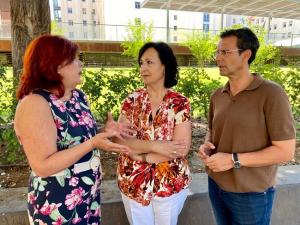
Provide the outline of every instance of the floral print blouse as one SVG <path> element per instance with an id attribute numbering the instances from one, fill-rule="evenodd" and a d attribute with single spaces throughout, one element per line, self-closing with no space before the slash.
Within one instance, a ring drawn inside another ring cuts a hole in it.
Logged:
<path id="1" fill-rule="evenodd" d="M 122 193 L 143 205 L 149 205 L 151 200 L 154 196 L 167 197 L 179 192 L 183 189 L 187 188 L 191 180 L 190 173 L 187 160 L 183 158 L 179 158 L 161 163 L 156 163 L 150 164 L 146 162 L 136 161 L 124 154 L 120 154 L 118 162 L 118 185 Z M 190 104 L 187 98 L 169 88 L 153 118 L 152 117 L 151 108 L 148 91 L 144 88 L 136 91 L 129 95 L 125 100 L 122 106 L 121 113 L 129 121 L 138 127 L 136 138 L 143 140 L 166 140 L 170 141 L 173 139 L 174 129 L 176 125 L 190 120 Z"/>

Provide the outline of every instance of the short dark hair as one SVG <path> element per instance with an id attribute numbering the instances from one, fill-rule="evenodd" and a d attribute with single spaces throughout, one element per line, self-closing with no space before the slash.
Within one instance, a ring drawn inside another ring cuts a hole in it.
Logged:
<path id="1" fill-rule="evenodd" d="M 148 42 L 142 46 L 139 52 L 138 58 L 138 62 L 140 66 L 140 60 L 145 51 L 150 48 L 154 48 L 158 53 L 161 62 L 165 67 L 165 81 L 164 85 L 166 88 L 170 88 L 174 86 L 178 83 L 179 76 L 178 75 L 178 66 L 176 58 L 173 52 L 173 51 L 169 45 L 163 42 Z"/>
<path id="2" fill-rule="evenodd" d="M 220 34 L 220 36 L 222 39 L 230 36 L 234 36 L 237 37 L 237 47 L 242 50 L 246 50 L 250 49 L 252 54 L 248 61 L 249 66 L 254 60 L 256 56 L 257 51 L 260 45 L 259 46 L 259 41 L 257 37 L 252 30 L 246 27 L 242 27 L 244 28 L 234 29 L 232 29 L 226 30 Z"/>

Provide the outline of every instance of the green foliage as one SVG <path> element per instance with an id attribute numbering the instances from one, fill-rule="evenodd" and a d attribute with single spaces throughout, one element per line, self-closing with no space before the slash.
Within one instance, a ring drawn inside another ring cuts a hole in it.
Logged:
<path id="1" fill-rule="evenodd" d="M 51 21 L 51 34 L 54 35 L 60 35 L 62 36 L 64 32 L 63 33 L 63 29 L 59 27 L 56 21 Z"/>
<path id="2" fill-rule="evenodd" d="M 121 43 L 121 47 L 122 46 L 124 50 L 122 54 L 130 57 L 136 60 L 137 62 L 138 54 L 138 53 L 141 47 L 146 43 L 152 41 L 153 37 L 153 26 L 151 22 L 149 25 L 146 23 L 137 23 L 137 21 L 132 22 L 131 20 L 128 24 L 127 29 L 127 37 L 124 37 L 125 41 Z"/>
<path id="3" fill-rule="evenodd" d="M 21 151 L 19 143 L 15 135 L 14 131 L 12 127 L 12 122 L 14 114 L 15 108 L 15 90 L 13 86 L 14 79 L 13 79 L 12 75 L 7 75 L 7 69 L 3 67 L 0 67 L 0 144 L 1 156 L 0 160 L 3 162 L 14 162 L 20 160 L 24 158 L 24 154 L 20 154 Z"/>
<path id="4" fill-rule="evenodd" d="M 119 114 L 121 104 L 128 95 L 130 93 L 136 89 L 143 86 L 143 84 L 140 79 L 138 70 L 134 69 L 127 71 L 121 70 L 111 71 L 104 69 L 93 71 L 86 70 L 83 72 L 85 81 L 81 88 L 88 96 L 91 106 L 94 115 L 98 121 L 102 121 L 106 119 L 107 112 L 111 111 L 116 119 Z M 209 98 L 213 90 L 222 85 L 220 79 L 215 79 L 209 76 L 204 69 L 192 68 L 187 68 L 180 75 L 181 79 L 175 89 L 190 98 L 194 118 L 195 117 L 206 116 L 208 111 L 209 103 Z"/>
<path id="5" fill-rule="evenodd" d="M 12 124 L 5 124 L 4 126 L 0 127 L 0 147 L 1 153 L 0 162 L 4 164 L 9 163 L 23 162 L 25 160 L 25 156 L 21 147 L 16 137 Z"/>
<path id="6" fill-rule="evenodd" d="M 138 69 L 133 69 L 126 73 L 124 70 L 116 70 L 113 74 L 107 70 L 102 69 L 94 72 L 86 70 L 83 71 L 85 81 L 82 86 L 82 90 L 88 95 L 91 106 L 93 113 L 97 120 L 103 121 L 106 118 L 107 112 L 111 111 L 116 118 L 119 113 L 121 102 L 126 98 L 128 94 L 142 85 L 142 83 L 138 75 Z"/>
<path id="7" fill-rule="evenodd" d="M 15 91 L 13 83 L 14 81 L 13 77 L 11 74 L 10 76 L 6 75 L 6 68 L 2 67 L 0 67 L 0 124 L 9 123 L 12 121 L 15 107 L 14 108 Z"/>
<path id="8" fill-rule="evenodd" d="M 209 33 L 200 32 L 200 33 L 195 34 L 187 39 L 187 41 L 182 45 L 189 48 L 191 52 L 197 60 L 199 66 L 203 68 L 205 63 L 214 60 L 214 53 L 217 47 L 217 36 L 212 37 Z"/>
<path id="9" fill-rule="evenodd" d="M 198 64 L 199 68 L 190 68 L 183 72 L 180 76 L 181 78 L 176 88 L 177 90 L 190 99 L 193 117 L 206 117 L 208 113 L 210 96 L 214 90 L 221 86 L 221 82 L 220 79 L 215 79 L 209 76 L 204 69 L 204 64 L 213 60 L 214 60 L 214 54 L 216 50 L 217 46 L 217 36 L 212 37 L 209 33 L 200 32 L 200 33 L 195 34 L 187 39 L 183 46 L 187 46 L 196 59 Z"/>
<path id="10" fill-rule="evenodd" d="M 190 99 L 191 106 L 192 110 L 192 117 L 202 117 L 207 116 L 209 107 L 209 103 L 210 97 L 213 91 L 222 85 L 220 79 L 215 79 L 209 76 L 206 71 L 202 68 L 189 68 L 180 74 L 180 79 L 175 89 Z"/>
<path id="11" fill-rule="evenodd" d="M 289 97 L 293 113 L 297 119 L 298 118 L 300 117 L 300 72 L 300 68 L 298 67 L 290 67 L 284 74 L 282 77 L 284 77 L 284 87 Z"/>

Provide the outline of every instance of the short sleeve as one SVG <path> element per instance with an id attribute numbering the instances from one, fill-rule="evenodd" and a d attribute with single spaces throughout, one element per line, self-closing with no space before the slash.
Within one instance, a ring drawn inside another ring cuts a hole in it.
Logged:
<path id="1" fill-rule="evenodd" d="M 178 100 L 175 106 L 174 105 L 175 117 L 175 125 L 177 125 L 186 121 L 190 121 L 190 117 L 191 109 L 190 103 L 188 99 L 189 98 L 184 97 L 180 97 L 179 102 Z"/>
<path id="2" fill-rule="evenodd" d="M 281 87 L 278 85 L 274 85 L 273 91 L 270 91 L 265 103 L 264 109 L 267 127 L 270 138 L 273 141 L 279 141 L 293 139 L 295 138 L 295 125 L 288 98 L 288 97 Z"/>
<path id="3" fill-rule="evenodd" d="M 121 115 L 125 116 L 125 117 L 128 121 L 133 122 L 132 119 L 132 110 L 134 102 L 134 97 L 132 94 L 128 96 L 123 102 L 121 108 Z"/>
<path id="4" fill-rule="evenodd" d="M 214 115 L 214 105 L 213 98 L 214 100 L 213 96 L 215 95 L 211 95 L 210 100 L 209 106 L 208 119 L 208 126 L 209 130 L 212 130 L 212 123 Z"/>

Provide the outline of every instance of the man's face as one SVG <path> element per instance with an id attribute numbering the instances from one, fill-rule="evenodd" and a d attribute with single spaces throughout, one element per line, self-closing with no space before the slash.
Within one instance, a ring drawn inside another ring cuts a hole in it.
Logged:
<path id="1" fill-rule="evenodd" d="M 240 52 L 237 46 L 237 37 L 233 36 L 229 36 L 224 38 L 219 41 L 217 49 L 216 56 L 215 54 L 217 64 L 219 68 L 220 75 L 225 76 L 231 76 L 239 73 L 242 69 L 245 64 L 245 57 L 243 57 L 243 53 L 240 53 Z"/>

